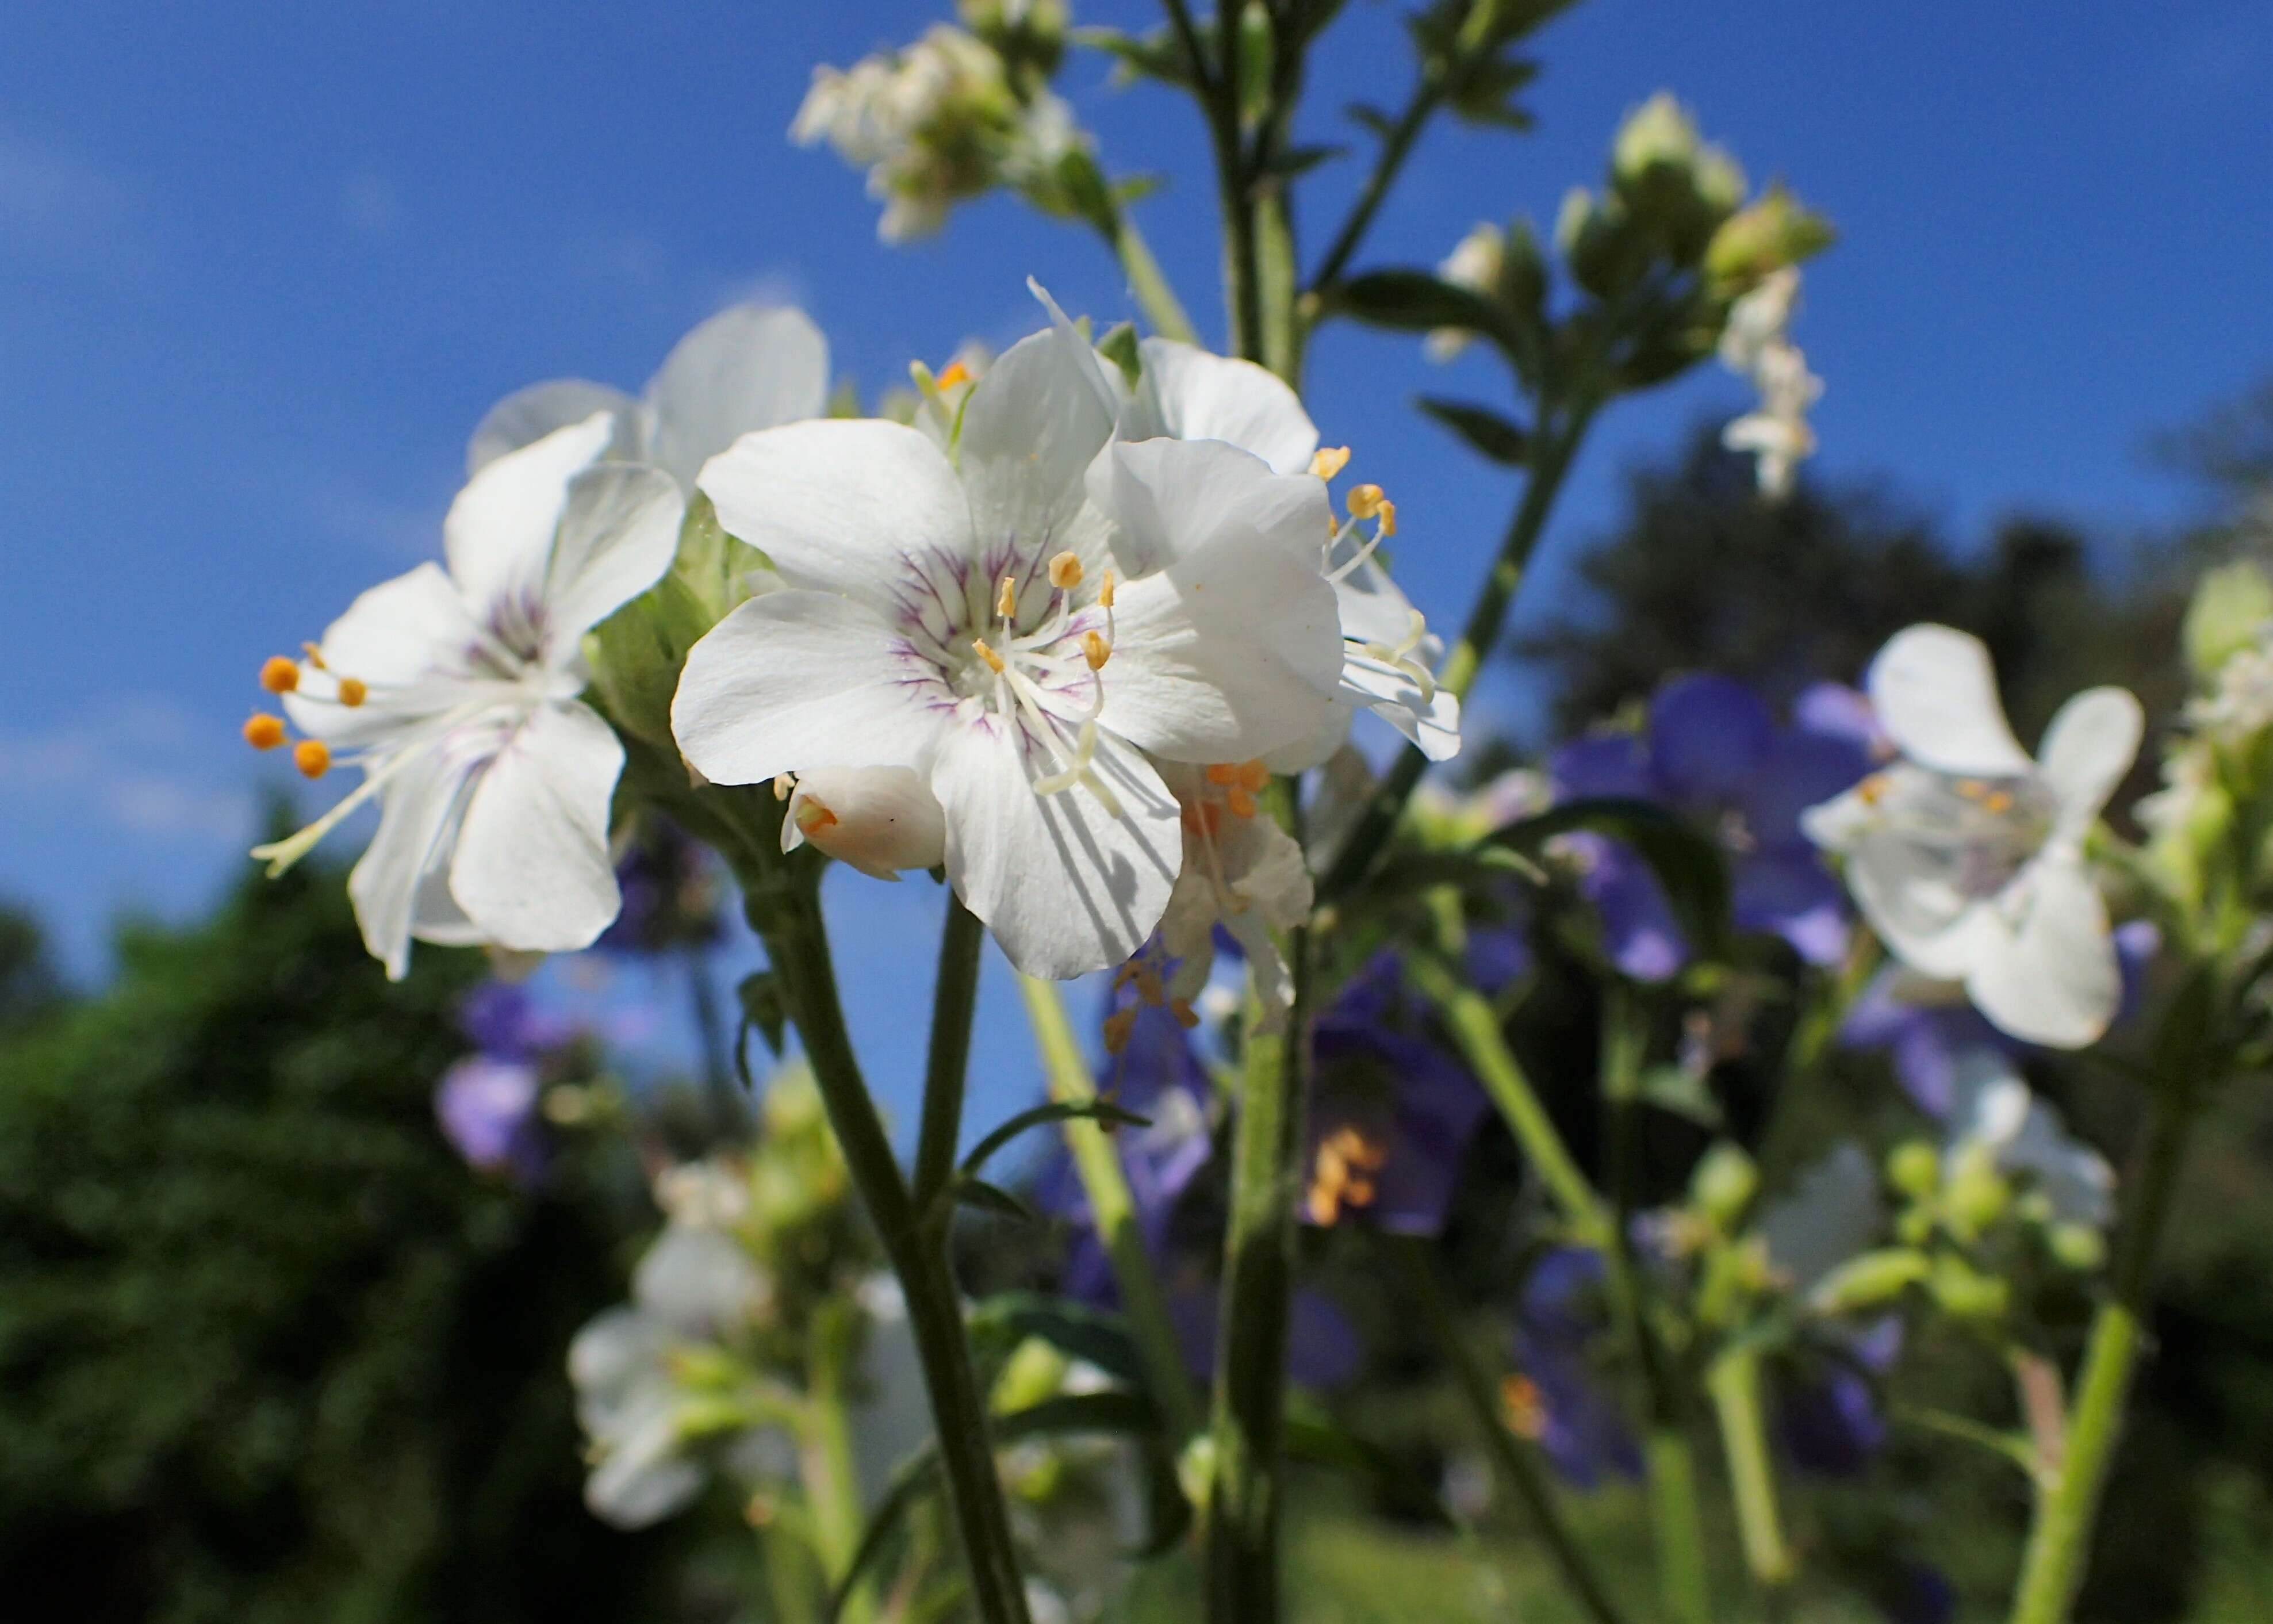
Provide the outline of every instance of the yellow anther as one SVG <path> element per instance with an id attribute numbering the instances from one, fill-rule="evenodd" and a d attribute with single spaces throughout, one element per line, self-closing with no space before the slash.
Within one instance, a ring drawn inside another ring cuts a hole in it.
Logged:
<path id="1" fill-rule="evenodd" d="M 363 680 L 350 676 L 339 679 L 337 698 L 341 705 L 349 708 L 360 707 L 368 697 L 368 687 Z"/>
<path id="2" fill-rule="evenodd" d="M 1047 563 L 1047 577 L 1054 587 L 1061 590 L 1069 590 L 1078 585 L 1084 577 L 1084 569 L 1079 557 L 1069 549 L 1054 555 Z"/>
<path id="3" fill-rule="evenodd" d="M 305 662 L 315 670 L 329 670 L 318 644 L 312 642 L 304 642 L 302 645 Z"/>
<path id="4" fill-rule="evenodd" d="M 1500 1395 L 1502 1404 L 1510 1430 L 1523 1437 L 1535 1440 L 1544 1434 L 1546 1418 L 1544 1401 L 1536 1384 L 1521 1374 L 1511 1374 L 1503 1380 Z"/>
<path id="5" fill-rule="evenodd" d="M 1856 793 L 1866 806 L 1875 807 L 1886 793 L 1887 781 L 1885 774 L 1872 774 L 1862 780 L 1856 787 Z"/>
<path id="6" fill-rule="evenodd" d="M 999 584 L 995 607 L 998 615 L 1007 620 L 1014 619 L 1016 612 L 1017 591 L 1013 577 L 1006 574 Z"/>
<path id="7" fill-rule="evenodd" d="M 287 736 L 286 726 L 282 719 L 271 714 L 255 713 L 244 724 L 243 735 L 246 742 L 253 748 L 265 751 L 274 748 L 283 743 Z"/>
<path id="8" fill-rule="evenodd" d="M 1397 529 L 1395 504 L 1384 497 L 1377 505 L 1377 515 L 1381 533 L 1384 536 L 1395 536 Z"/>
<path id="9" fill-rule="evenodd" d="M 1093 629 L 1084 632 L 1081 640 L 1081 645 L 1084 659 L 1092 671 L 1100 670 L 1109 658 L 1112 652 L 1111 647 L 1098 631 Z"/>
<path id="10" fill-rule="evenodd" d="M 972 645 L 975 652 L 986 662 L 991 670 L 997 673 L 1002 673 L 1006 668 L 1004 660 L 982 639 L 974 638 Z"/>
<path id="11" fill-rule="evenodd" d="M 1352 487 L 1345 498 L 1347 510 L 1353 517 L 1362 520 L 1372 516 L 1378 509 L 1384 500 L 1384 490 L 1377 484 L 1367 483 Z"/>
<path id="12" fill-rule="evenodd" d="M 1989 786 L 1979 778 L 1969 778 L 1957 781 L 1954 787 L 1960 796 L 1970 800 L 1982 800 L 1989 792 Z"/>
<path id="13" fill-rule="evenodd" d="M 1099 605 L 1110 611 L 1114 605 L 1114 576 L 1111 567 L 1106 567 L 1102 573 L 1099 592 Z"/>
<path id="14" fill-rule="evenodd" d="M 1107 1017 L 1103 1025 L 1103 1036 L 1106 1048 L 1109 1054 L 1119 1054 L 1128 1045 L 1137 1014 L 1137 1007 L 1132 1005 L 1115 1011 Z"/>
<path id="15" fill-rule="evenodd" d="M 795 780 L 792 773 L 784 772 L 775 776 L 771 782 L 772 792 L 776 801 L 785 801 L 794 788 Z"/>
<path id="16" fill-rule="evenodd" d="M 1339 473 L 1350 460 L 1350 449 L 1347 447 L 1322 447 L 1315 452 L 1309 466 L 1309 471 L 1319 478 L 1330 480 Z"/>
<path id="17" fill-rule="evenodd" d="M 271 656 L 261 666 L 259 678 L 260 686 L 266 691 L 280 695 L 294 691 L 297 687 L 300 674 L 297 664 L 286 656 Z"/>
<path id="18" fill-rule="evenodd" d="M 331 766 L 331 753 L 329 748 L 320 740 L 304 739 L 294 747 L 293 758 L 296 768 L 304 776 L 311 779 L 321 778 Z"/>
<path id="19" fill-rule="evenodd" d="M 2000 815 L 2011 809 L 2014 803 L 2013 795 L 2007 791 L 1998 789 L 1990 792 L 1983 800 L 1983 805 L 1985 810 L 1993 815 Z"/>
<path id="20" fill-rule="evenodd" d="M 958 359 L 951 362 L 938 373 L 934 380 L 936 387 L 942 391 L 971 381 L 971 375 L 966 365 Z"/>

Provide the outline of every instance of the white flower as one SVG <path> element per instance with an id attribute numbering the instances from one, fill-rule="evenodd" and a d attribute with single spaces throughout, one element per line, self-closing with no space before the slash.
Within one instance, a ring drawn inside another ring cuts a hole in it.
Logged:
<path id="1" fill-rule="evenodd" d="M 377 833 L 349 880 L 365 943 L 394 979 L 406 974 L 412 938 L 447 944 L 485 942 L 520 951 L 563 951 L 587 946 L 614 918 L 620 902 L 607 843 L 610 804 L 625 756 L 610 726 L 578 699 L 586 683 L 582 635 L 661 576 L 676 552 L 683 502 L 670 479 L 656 470 L 598 461 L 615 432 L 604 411 L 487 464 L 458 495 L 444 523 L 447 571 L 430 562 L 364 593 L 332 627 L 304 664 L 273 660 L 291 718 L 312 737 L 301 750 L 361 767 L 363 785 L 298 835 L 253 852 L 281 873 L 356 807 L 377 796 L 384 808 Z"/>
<path id="2" fill-rule="evenodd" d="M 712 782 L 748 783 L 834 768 L 906 767 L 923 778 L 944 814 L 944 864 L 952 884 L 1023 970 L 1061 979 L 1125 960 L 1158 924 L 1182 860 L 1179 807 L 1150 761 L 1246 761 L 1312 732 L 1329 709 L 1341 659 L 1332 590 L 1318 571 L 1317 538 L 1330 521 L 1319 481 L 1279 474 L 1231 445 L 1161 440 L 1112 446 L 1112 394 L 1087 343 L 1054 326 L 1006 353 L 964 402 L 955 462 L 918 431 L 881 421 L 821 421 L 752 433 L 706 466 L 699 481 L 728 530 L 765 551 L 791 589 L 741 605 L 693 650 L 673 707 L 673 729 L 690 762 Z"/>
<path id="3" fill-rule="evenodd" d="M 1436 686 L 1432 670 L 1443 650 L 1420 614 L 1379 565 L 1373 550 L 1394 521 L 1394 508 L 1360 503 L 1364 512 L 1330 530 L 1322 565 L 1334 587 L 1344 647 L 1344 666 L 1333 710 L 1312 734 L 1266 756 L 1274 771 L 1297 771 L 1322 763 L 1346 740 L 1354 711 L 1367 708 L 1389 721 L 1434 760 L 1450 759 L 1459 749 L 1459 698 Z M 1134 441 L 1161 436 L 1187 440 L 1217 440 L 1253 453 L 1281 475 L 1312 470 L 1318 455 L 1318 432 L 1291 387 L 1269 370 L 1246 360 L 1222 357 L 1176 341 L 1149 337 L 1140 344 L 1142 376 L 1120 411 L 1116 437 Z M 1368 542 L 1357 535 L 1360 517 L 1377 520 L 1377 535 Z M 1328 454 L 1336 469 L 1343 454 Z"/>
<path id="4" fill-rule="evenodd" d="M 1786 330 L 1796 304 L 1800 279 L 1797 267 L 1785 266 L 1736 302 L 1730 312 L 1718 349 L 1722 364 L 1752 380 L 1761 396 L 1760 409 L 1733 420 L 1723 431 L 1723 444 L 1730 449 L 1754 453 L 1759 489 L 1774 500 L 1789 496 L 1798 464 L 1815 451 L 1816 440 L 1805 414 L 1822 393 L 1822 382 L 1808 370 L 1803 352 L 1789 340 Z"/>
<path id="5" fill-rule="evenodd" d="M 1969 1052 L 1958 1062 L 1954 1081 L 1954 1103 L 1946 1160 L 1954 1164 L 1971 1147 L 1985 1148 L 2001 1171 L 2028 1174 L 2048 1204 L 2052 1221 L 2104 1230 L 2112 1219 L 2115 1175 L 2103 1155 L 2067 1133 L 2057 1110 L 2033 1094 L 2005 1055 L 1985 1048 Z"/>
<path id="6" fill-rule="evenodd" d="M 2119 1006 L 2122 985 L 2104 906 L 2085 861 L 2083 841 L 2137 751 L 2143 719 L 2137 699 L 2119 688 L 2098 688 L 2071 698 L 2048 726 L 2036 762 L 2014 740 L 1999 702 L 1988 652 L 1977 639 L 1943 626 L 1919 625 L 1896 635 L 1873 661 L 1867 685 L 1874 710 L 1902 760 L 1804 816 L 1803 827 L 1816 844 L 1847 854 L 1847 881 L 1876 932 L 1903 961 L 1926 976 L 1961 982 L 1985 1017 L 2014 1037 L 2058 1048 L 2081 1048 L 2099 1038 Z"/>
<path id="7" fill-rule="evenodd" d="M 615 437 L 606 455 L 611 459 L 662 468 L 689 494 L 701 464 L 745 432 L 822 415 L 829 386 L 827 340 L 799 309 L 744 304 L 730 307 L 697 326 L 675 345 L 638 401 L 606 385 L 579 380 L 559 380 L 532 385 L 504 398 L 485 415 L 469 440 L 467 458 L 469 477 L 497 458 L 602 410 L 615 414 Z"/>
<path id="8" fill-rule="evenodd" d="M 1506 236 L 1501 227 L 1483 222 L 1472 229 L 1437 267 L 1439 280 L 1489 297 L 1496 297 L 1505 262 Z M 1424 337 L 1424 353 L 1429 360 L 1442 363 L 1454 359 L 1474 336 L 1468 328 L 1447 327 L 1432 330 Z"/>
<path id="9" fill-rule="evenodd" d="M 825 768 L 799 774 L 788 795 L 780 842 L 785 853 L 806 843 L 874 877 L 896 882 L 899 869 L 932 868 L 944 861 L 945 816 L 924 779 L 909 767 Z"/>
<path id="10" fill-rule="evenodd" d="M 1180 962 L 1167 986 L 1167 996 L 1188 1005 L 1206 989 L 1214 962 L 1213 929 L 1220 922 L 1239 944 L 1249 965 L 1257 997 L 1272 1026 L 1292 1008 L 1293 977 L 1273 936 L 1307 921 L 1313 904 L 1313 889 L 1302 849 L 1254 798 L 1268 781 L 1269 771 L 1259 760 L 1235 766 L 1163 766 L 1162 774 L 1182 805 L 1185 843 L 1184 862 L 1160 925 L 1161 949 Z"/>
<path id="11" fill-rule="evenodd" d="M 1887 1218 L 1877 1171 L 1869 1154 L 1852 1140 L 1842 1140 L 1832 1152 L 1797 1176 L 1789 1191 L 1764 1206 L 1758 1226 L 1771 1264 L 1798 1292 L 1807 1292 L 1844 1262 L 1874 1244 L 1884 1231 Z"/>

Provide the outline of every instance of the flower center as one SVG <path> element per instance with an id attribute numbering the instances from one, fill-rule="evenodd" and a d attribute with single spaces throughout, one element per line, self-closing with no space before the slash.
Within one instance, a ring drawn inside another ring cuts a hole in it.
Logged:
<path id="1" fill-rule="evenodd" d="M 1990 778 L 1947 775 L 1908 763 L 1872 775 L 1857 789 L 1885 823 L 1915 846 L 1937 857 L 1939 875 L 1968 898 L 1985 898 L 1999 894 L 2042 846 L 2052 828 L 2055 804 L 2051 792 L 2034 777 Z"/>
<path id="2" fill-rule="evenodd" d="M 1377 1177 L 1387 1161 L 1387 1147 L 1354 1124 L 1346 1124 L 1321 1140 L 1314 1159 L 1312 1181 L 1306 1198 L 1306 1207 L 1312 1222 L 1322 1226 L 1332 1224 L 1345 1207 L 1358 1210 L 1371 1206 L 1377 1195 Z"/>

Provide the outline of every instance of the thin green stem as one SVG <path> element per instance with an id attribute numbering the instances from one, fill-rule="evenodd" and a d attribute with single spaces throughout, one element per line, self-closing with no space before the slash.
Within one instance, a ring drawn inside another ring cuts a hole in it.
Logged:
<path id="1" fill-rule="evenodd" d="M 1112 1269 L 1123 1310 L 1144 1363 L 1149 1387 L 1179 1446 L 1197 1433 L 1203 1418 L 1167 1306 L 1167 1298 L 1144 1243 L 1135 1203 L 1113 1137 L 1095 1120 L 1077 1119 L 1062 1123 L 1061 1130 Z M 1086 1063 L 1068 1018 L 1057 984 L 1021 974 L 1018 981 L 1054 1102 L 1087 1104 L 1098 1096 Z"/>
<path id="2" fill-rule="evenodd" d="M 950 889 L 941 935 L 919 1133 L 911 1194 L 919 1220 L 931 1222 L 947 1199 L 955 1174 L 973 1014 L 985 933 L 980 922 Z"/>
<path id="3" fill-rule="evenodd" d="M 1782 1530 L 1773 1465 L 1767 1450 L 1759 1391 L 1759 1365 L 1756 1350 L 1737 1347 L 1716 1359 L 1706 1379 L 1719 1426 L 1746 1562 L 1756 1581 L 1771 1591 L 1782 1589 L 1793 1576 L 1794 1564 Z"/>
<path id="4" fill-rule="evenodd" d="M 2153 1255 L 2175 1188 L 2194 1109 L 2197 1078 L 2164 1075 L 2128 1182 L 2134 1198 L 2113 1266 L 2110 1297 L 2096 1315 L 2081 1372 L 2063 1460 L 2043 1474 L 2048 1480 L 2039 1495 L 2011 1615 L 2012 1624 L 2062 1624 L 2083 1576 L 2093 1526 L 2122 1426 L 2125 1407 L 2150 1314 L 2149 1276 Z"/>
<path id="5" fill-rule="evenodd" d="M 1709 1577 L 1692 1449 L 1686 1433 L 1675 1425 L 1654 1425 L 1644 1439 L 1644 1460 L 1647 1498 L 1656 1540 L 1661 1592 L 1669 1617 L 1685 1624 L 1710 1624 Z"/>
<path id="6" fill-rule="evenodd" d="M 1440 675 L 1439 685 L 1465 699 L 1486 658 L 1500 640 L 1510 607 L 1563 483 L 1591 421 L 1594 405 L 1582 402 L 1558 430 L 1549 430 L 1544 409 L 1527 485 L 1493 565 Z M 1343 842 L 1319 888 L 1328 902 L 1344 894 L 1369 871 L 1429 762 L 1417 747 L 1408 746 L 1400 755 Z"/>
<path id="7" fill-rule="evenodd" d="M 1329 286 L 1340 276 L 1363 240 L 1420 133 L 1441 102 L 1444 88 L 1438 76 L 1424 72 L 1402 113 L 1384 136 L 1365 183 L 1307 287 L 1314 293 Z"/>
<path id="8" fill-rule="evenodd" d="M 1115 208 L 1107 239 L 1122 267 L 1129 289 L 1153 330 L 1162 336 L 1196 345 L 1199 341 L 1196 328 L 1141 231 L 1124 208 Z"/>
<path id="9" fill-rule="evenodd" d="M 1305 1101 L 1306 1016 L 1310 987 L 1306 931 L 1289 935 L 1288 957 L 1295 976 L 1294 1004 L 1283 1021 L 1265 1031 L 1250 1001 L 1233 1162 L 1212 1415 L 1214 1473 L 1206 1513 L 1205 1574 L 1208 1619 L 1214 1624 L 1275 1624 L 1280 1611 L 1279 1537 L 1284 1489 L 1282 1448 L 1288 1314 L 1294 1273 L 1300 1160 Z"/>
<path id="10" fill-rule="evenodd" d="M 923 1222 L 861 1073 L 846 1027 L 814 885 L 761 874 L 744 878 L 752 921 L 783 984 L 788 1004 L 849 1169 L 901 1285 L 933 1411 L 944 1471 L 967 1565 L 974 1608 L 985 1624 L 1030 1624 L 1009 1517 L 986 1430 L 986 1410 L 970 1358 L 960 1304 L 945 1251 L 945 1225 Z"/>
<path id="11" fill-rule="evenodd" d="M 829 1588 L 839 1584 L 849 1568 L 861 1537 L 864 1515 L 850 1432 L 844 1364 L 850 1339 L 836 1324 L 816 1324 L 809 1368 L 807 1412 L 801 1443 L 801 1472 L 812 1510 L 816 1548 Z M 846 1624 L 864 1624 L 873 1614 L 873 1598 L 865 1581 L 849 1598 L 838 1616 Z"/>
<path id="12" fill-rule="evenodd" d="M 1501 1471 L 1525 1506 L 1571 1591 L 1596 1624 L 1623 1624 L 1622 1615 L 1558 1509 L 1546 1469 L 1527 1440 L 1518 1438 L 1504 1423 L 1494 1380 L 1463 1331 L 1444 1290 L 1427 1243 L 1416 1237 L 1392 1237 L 1384 1241 L 1400 1258 L 1432 1337 L 1443 1353 Z"/>

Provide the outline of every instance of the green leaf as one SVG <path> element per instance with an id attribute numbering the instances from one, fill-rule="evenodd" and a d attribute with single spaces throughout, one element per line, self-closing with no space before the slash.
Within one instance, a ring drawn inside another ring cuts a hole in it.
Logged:
<path id="1" fill-rule="evenodd" d="M 1076 1102 L 1055 1102 L 1034 1107 L 1010 1118 L 983 1138 L 964 1157 L 960 1165 L 964 1175 L 973 1175 L 994 1154 L 1019 1134 L 1035 1127 L 1071 1120 L 1095 1120 L 1114 1126 L 1150 1127 L 1152 1121 L 1103 1099 Z"/>
<path id="2" fill-rule="evenodd" d="M 1474 449 L 1491 460 L 1510 466 L 1523 466 L 1528 437 L 1521 428 L 1485 407 L 1430 396 L 1420 396 L 1415 402 L 1424 412 L 1454 430 Z"/>
<path id="3" fill-rule="evenodd" d="M 1399 268 L 1369 272 L 1341 284 L 1329 291 L 1330 308 L 1366 323 L 1395 330 L 1427 333 L 1442 327 L 1471 330 L 1489 339 L 1512 357 L 1523 353 L 1527 341 L 1511 313 L 1497 303 L 1472 290 L 1444 281 L 1428 271 Z"/>
<path id="4" fill-rule="evenodd" d="M 1197 84 L 1192 61 L 1174 30 L 1165 26 L 1141 37 L 1107 27 L 1082 27 L 1072 30 L 1071 38 L 1079 44 L 1106 52 L 1116 60 L 1116 79 L 1126 80 L 1140 77 L 1189 89 Z M 1212 21 L 1198 26 L 1204 49 L 1214 35 Z"/>
<path id="5" fill-rule="evenodd" d="M 1026 1202 L 999 1186 L 965 1174 L 958 1176 L 953 1185 L 954 1199 L 959 1204 L 1027 1223 L 1039 1222 L 1039 1214 Z"/>
<path id="6" fill-rule="evenodd" d="M 1654 802 L 1606 797 L 1570 801 L 1495 831 L 1489 841 L 1533 853 L 1557 835 L 1583 830 L 1624 841 L 1654 870 L 1692 947 L 1704 959 L 1725 959 L 1729 915 L 1729 883 L 1725 859 L 1719 846 L 1685 820 Z"/>
<path id="7" fill-rule="evenodd" d="M 755 1088 L 747 1057 L 747 1039 L 754 1027 L 761 1034 L 773 1056 L 780 1057 L 787 1028 L 784 997 L 775 973 L 767 969 L 747 976 L 738 985 L 737 993 L 742 1013 L 733 1049 L 736 1069 L 746 1088 Z"/>
<path id="8" fill-rule="evenodd" d="M 1343 144 L 1317 144 L 1290 147 L 1273 154 L 1265 172 L 1287 178 L 1297 177 L 1329 161 L 1347 154 L 1349 149 Z"/>
<path id="9" fill-rule="evenodd" d="M 1388 1451 L 1350 1432 L 1337 1421 L 1306 1407 L 1286 1417 L 1284 1447 L 1288 1458 L 1335 1470 L 1369 1484 L 1388 1508 L 1404 1516 L 1446 1529 L 1456 1525 L 1439 1497 Z"/>
<path id="10" fill-rule="evenodd" d="M 1112 360 L 1132 391 L 1140 382 L 1141 362 L 1137 335 L 1133 322 L 1122 321 L 1109 328 L 1098 342 L 1096 347 L 1099 352 Z"/>
<path id="11" fill-rule="evenodd" d="M 1345 108 L 1346 116 L 1380 139 L 1388 139 L 1395 124 L 1390 116 L 1381 109 L 1366 102 L 1351 102 Z"/>
<path id="12" fill-rule="evenodd" d="M 997 1340 L 1007 1349 L 1031 1336 L 1038 1337 L 1070 1357 L 1083 1360 L 1141 1389 L 1146 1381 L 1143 1357 L 1121 1316 L 1040 1293 L 1020 1291 L 996 1294 L 977 1304 L 970 1314 L 969 1326 L 973 1341 Z"/>

